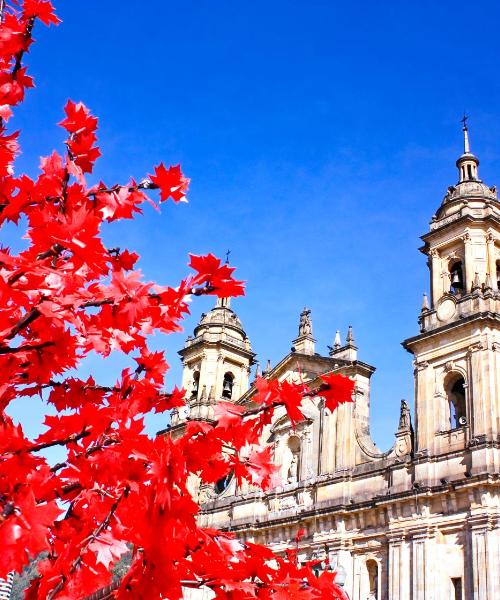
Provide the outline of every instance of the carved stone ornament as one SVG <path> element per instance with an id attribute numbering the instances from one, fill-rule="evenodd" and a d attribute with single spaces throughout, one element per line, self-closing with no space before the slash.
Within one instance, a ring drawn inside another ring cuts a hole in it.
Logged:
<path id="1" fill-rule="evenodd" d="M 451 319 L 454 315 L 456 311 L 456 304 L 455 300 L 450 297 L 446 297 L 441 300 L 437 308 L 437 318 L 441 321 L 447 321 Z"/>
<path id="2" fill-rule="evenodd" d="M 415 362 L 415 368 L 418 372 L 419 371 L 423 370 L 429 367 L 429 363 L 426 361 L 422 361 L 420 362 Z"/>
<path id="3" fill-rule="evenodd" d="M 306 308 L 300 313 L 299 332 L 299 336 L 308 336 L 312 334 L 311 312 L 311 310 Z"/>
<path id="4" fill-rule="evenodd" d="M 468 347 L 467 352 L 469 355 L 475 352 L 483 350 L 486 350 L 488 347 L 486 343 L 482 341 L 473 344 Z"/>
<path id="5" fill-rule="evenodd" d="M 411 420 L 410 409 L 408 404 L 405 400 L 401 400 L 400 416 L 398 430 L 410 430 L 411 424 Z"/>

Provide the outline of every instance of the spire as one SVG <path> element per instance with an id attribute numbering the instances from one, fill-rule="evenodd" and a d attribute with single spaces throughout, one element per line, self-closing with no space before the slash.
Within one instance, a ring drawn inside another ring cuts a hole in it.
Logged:
<path id="1" fill-rule="evenodd" d="M 468 126 L 468 118 L 465 114 L 461 121 L 463 125 L 462 129 L 464 138 L 464 153 L 459 158 L 456 163 L 459 173 L 459 184 L 468 181 L 480 181 L 478 175 L 478 170 L 479 160 L 470 150 L 470 144 Z"/>
<path id="2" fill-rule="evenodd" d="M 463 123 L 464 145 L 464 154 L 470 154 L 470 144 L 469 139 L 467 121 L 468 121 L 468 117 L 465 113 L 464 116 L 461 121 Z"/>

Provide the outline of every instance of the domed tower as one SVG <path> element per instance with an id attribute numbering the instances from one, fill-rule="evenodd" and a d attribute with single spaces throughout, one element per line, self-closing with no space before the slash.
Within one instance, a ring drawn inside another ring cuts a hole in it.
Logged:
<path id="1" fill-rule="evenodd" d="M 470 150 L 468 129 L 464 118 L 464 151 L 457 161 L 459 179 L 456 185 L 450 186 L 430 225 L 430 231 L 422 237 L 424 245 L 420 250 L 428 256 L 431 293 L 430 303 L 425 296 L 419 320 L 421 334 L 405 341 L 404 345 L 415 357 L 416 419 L 416 444 L 418 453 L 433 456 L 470 448 L 467 472 L 474 474 L 487 468 L 484 448 L 498 439 L 500 432 L 500 206 L 495 186 L 490 187 L 481 181 L 478 172 L 479 160 Z"/>
<path id="2" fill-rule="evenodd" d="M 255 356 L 240 320 L 230 306 L 230 298 L 218 299 L 214 308 L 202 316 L 194 331 L 194 337 L 189 336 L 183 349 L 179 351 L 184 366 L 182 384 L 187 393 L 187 406 L 185 410 L 180 410 L 172 416 L 172 426 L 180 425 L 188 416 L 192 419 L 208 420 L 213 419 L 214 407 L 218 400 L 235 401 L 248 389 L 250 371 Z"/>

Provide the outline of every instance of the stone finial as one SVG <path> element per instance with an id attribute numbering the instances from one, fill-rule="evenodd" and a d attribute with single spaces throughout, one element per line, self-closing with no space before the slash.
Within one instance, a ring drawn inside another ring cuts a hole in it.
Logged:
<path id="1" fill-rule="evenodd" d="M 472 292 L 477 291 L 481 289 L 481 284 L 478 271 L 477 273 L 476 271 L 472 286 L 471 290 Z"/>
<path id="2" fill-rule="evenodd" d="M 343 360 L 353 361 L 357 360 L 357 349 L 354 338 L 352 325 L 350 325 L 347 332 L 346 341 L 344 345 L 341 344 L 340 336 L 340 332 L 337 330 L 334 341 L 333 347 L 329 347 L 330 349 L 329 356 L 339 358 Z"/>
<path id="3" fill-rule="evenodd" d="M 256 361 L 255 378 L 256 379 L 261 376 L 261 372 L 260 363 L 259 361 Z"/>
<path id="4" fill-rule="evenodd" d="M 266 365 L 265 369 L 264 369 L 262 374 L 264 377 L 268 376 L 272 369 L 272 367 L 270 359 L 268 359 Z"/>
<path id="5" fill-rule="evenodd" d="M 401 400 L 400 416 L 398 428 L 396 435 L 396 442 L 393 448 L 393 451 L 396 456 L 400 458 L 410 455 L 413 451 L 413 430 L 411 422 L 411 415 L 409 405 L 405 400 Z"/>
<path id="6" fill-rule="evenodd" d="M 213 385 L 210 387 L 208 398 L 208 403 L 211 404 L 215 404 L 216 400 L 215 399 L 215 389 Z"/>
<path id="7" fill-rule="evenodd" d="M 335 336 L 334 340 L 333 349 L 337 349 L 341 347 L 341 343 L 340 332 L 341 331 L 337 330 Z"/>
<path id="8" fill-rule="evenodd" d="M 421 309 L 422 311 L 426 311 L 430 309 L 428 297 L 426 293 L 423 294 L 422 305 Z"/>

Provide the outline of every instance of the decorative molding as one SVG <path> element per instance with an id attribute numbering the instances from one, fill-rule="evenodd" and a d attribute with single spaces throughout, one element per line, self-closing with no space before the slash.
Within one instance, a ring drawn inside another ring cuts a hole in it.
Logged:
<path id="1" fill-rule="evenodd" d="M 445 372 L 449 372 L 453 370 L 455 365 L 454 362 L 455 361 L 449 360 L 451 361 L 447 361 L 444 366 L 444 370 Z"/>
<path id="2" fill-rule="evenodd" d="M 429 362 L 425 361 L 417 362 L 415 360 L 415 367 L 416 371 L 421 371 L 427 369 L 429 366 Z"/>

